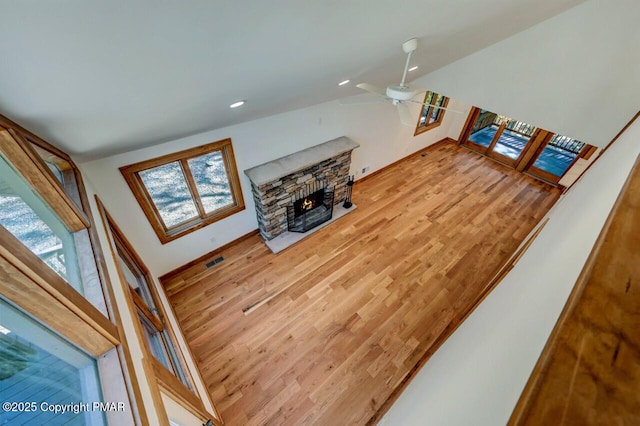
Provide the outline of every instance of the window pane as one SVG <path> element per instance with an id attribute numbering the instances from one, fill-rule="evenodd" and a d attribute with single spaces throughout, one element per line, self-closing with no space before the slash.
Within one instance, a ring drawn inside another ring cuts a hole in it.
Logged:
<path id="1" fill-rule="evenodd" d="M 155 306 L 150 295 L 149 294 L 146 282 L 146 277 L 139 271 L 124 257 L 122 253 L 118 249 L 117 258 L 120 268 L 128 284 L 142 299 L 150 310 L 155 310 Z"/>
<path id="2" fill-rule="evenodd" d="M 429 122 L 430 123 L 437 121 L 439 116 L 443 110 L 442 109 L 434 108 L 431 115 Z M 442 106 L 445 98 L 443 95 L 438 95 L 436 100 L 433 104 L 433 105 Z"/>
<path id="3" fill-rule="evenodd" d="M 36 194 L 25 180 L 8 164 L 4 158 L 0 157 L 0 224 L 78 291 L 82 293 L 82 288 L 73 236 L 49 206 Z"/>
<path id="4" fill-rule="evenodd" d="M 59 182 L 64 184 L 64 180 L 62 172 L 58 167 L 57 165 L 49 161 L 43 160 L 49 169 L 54 175 Z"/>
<path id="5" fill-rule="evenodd" d="M 495 152 L 499 153 L 512 159 L 518 159 L 522 151 L 529 141 L 529 137 L 520 133 L 510 130 L 505 129 L 500 136 L 493 150 Z"/>
<path id="6" fill-rule="evenodd" d="M 197 210 L 188 188 L 186 180 L 179 162 L 174 162 L 143 171 L 139 172 L 141 178 L 166 227 L 169 228 L 180 224 L 198 216 Z"/>
<path id="7" fill-rule="evenodd" d="M 106 422 L 103 415 L 99 410 L 94 411 L 90 409 L 93 401 L 102 401 L 96 360 L 87 355 L 0 298 L 0 402 L 36 402 L 36 409 L 32 411 L 8 411 L 0 410 L 0 424 L 34 424 L 102 425 Z M 48 410 L 44 404 L 71 404 L 71 411 L 55 413 Z M 79 405 L 89 403 L 84 409 Z"/>
<path id="8" fill-rule="evenodd" d="M 193 158 L 188 160 L 188 164 L 195 182 L 197 190 L 200 196 L 204 210 L 207 214 L 224 207 L 233 204 L 233 199 L 229 182 L 228 181 L 224 160 L 220 151 L 216 151 L 205 155 Z"/>
<path id="9" fill-rule="evenodd" d="M 139 317 L 143 326 L 143 330 L 150 350 L 153 356 L 165 366 L 170 371 L 175 374 L 175 373 L 169 361 L 169 355 L 164 345 L 161 334 L 144 316 L 143 314 L 139 314 Z"/>
<path id="10" fill-rule="evenodd" d="M 556 176 L 563 176 L 566 171 L 586 144 L 571 138 L 556 134 L 552 138 L 536 160 L 533 166 Z"/>

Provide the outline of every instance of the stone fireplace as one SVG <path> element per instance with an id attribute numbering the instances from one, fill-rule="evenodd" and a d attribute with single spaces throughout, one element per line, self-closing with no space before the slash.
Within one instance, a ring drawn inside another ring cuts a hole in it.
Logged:
<path id="1" fill-rule="evenodd" d="M 317 220 L 318 216 L 325 215 L 319 219 L 332 218 L 333 206 L 341 203 L 345 200 L 351 160 L 351 152 L 360 145 L 344 136 L 251 168 L 244 171 L 251 181 L 252 191 L 260 234 L 268 242 L 289 231 L 290 227 L 292 232 L 306 232 L 308 225 Z M 304 220 L 295 221 L 295 213 Z"/>

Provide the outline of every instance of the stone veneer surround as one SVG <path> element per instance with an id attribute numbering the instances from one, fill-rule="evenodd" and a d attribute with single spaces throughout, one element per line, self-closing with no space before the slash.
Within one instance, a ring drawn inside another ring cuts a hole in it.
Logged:
<path id="1" fill-rule="evenodd" d="M 292 203 L 293 193 L 299 193 L 307 185 L 315 180 L 326 181 L 328 187 L 335 187 L 334 205 L 342 203 L 346 195 L 346 184 L 348 180 L 351 160 L 351 152 L 360 145 L 345 136 L 306 149 L 244 171 L 250 179 L 260 233 L 268 241 L 287 231 L 287 223 L 286 206 Z"/>

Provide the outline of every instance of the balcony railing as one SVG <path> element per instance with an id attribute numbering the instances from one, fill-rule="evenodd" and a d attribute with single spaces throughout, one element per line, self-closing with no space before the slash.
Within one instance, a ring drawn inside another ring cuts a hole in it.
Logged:
<path id="1" fill-rule="evenodd" d="M 556 134 L 552 138 L 549 142 L 548 145 L 571 152 L 575 154 L 579 154 L 584 147 L 585 143 L 569 137 Z"/>

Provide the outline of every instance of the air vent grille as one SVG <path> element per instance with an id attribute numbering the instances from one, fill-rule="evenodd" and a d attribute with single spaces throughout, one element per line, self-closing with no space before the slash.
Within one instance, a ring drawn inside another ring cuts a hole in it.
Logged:
<path id="1" fill-rule="evenodd" d="M 205 266 L 206 268 L 210 268 L 215 265 L 223 261 L 225 257 L 221 256 L 205 264 Z"/>

